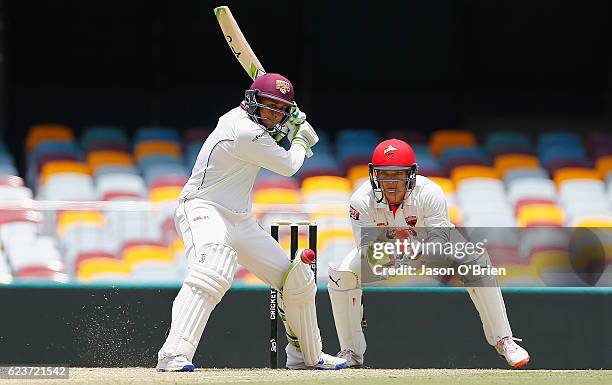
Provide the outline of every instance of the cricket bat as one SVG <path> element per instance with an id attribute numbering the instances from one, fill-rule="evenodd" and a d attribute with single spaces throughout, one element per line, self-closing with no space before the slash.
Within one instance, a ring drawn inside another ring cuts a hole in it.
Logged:
<path id="1" fill-rule="evenodd" d="M 233 54 L 250 77 L 253 80 L 266 73 L 262 65 L 246 40 L 230 10 L 227 6 L 214 7 L 214 12 L 221 29 L 228 44 Z M 312 150 L 308 148 L 305 155 L 309 158 L 313 156 Z"/>
<path id="2" fill-rule="evenodd" d="M 266 72 L 246 40 L 230 10 L 228 6 L 221 6 L 214 9 L 215 15 L 227 42 L 232 52 L 249 76 L 254 80 L 258 77 L 266 73 Z"/>

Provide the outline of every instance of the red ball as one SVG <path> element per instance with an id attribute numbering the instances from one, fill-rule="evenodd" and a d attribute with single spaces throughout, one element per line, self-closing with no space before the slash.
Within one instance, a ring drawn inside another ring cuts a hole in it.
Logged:
<path id="1" fill-rule="evenodd" d="M 315 252 L 311 249 L 304 249 L 301 254 L 301 258 L 302 262 L 306 264 L 310 264 L 314 262 L 316 258 Z"/>

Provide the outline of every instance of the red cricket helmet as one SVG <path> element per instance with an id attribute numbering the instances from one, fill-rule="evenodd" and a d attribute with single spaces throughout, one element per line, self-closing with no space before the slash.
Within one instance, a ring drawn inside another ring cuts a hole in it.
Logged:
<path id="1" fill-rule="evenodd" d="M 392 179 L 398 182 L 406 182 L 406 188 L 403 190 L 390 190 L 386 192 L 400 192 L 404 191 L 407 195 L 414 189 L 416 182 L 416 177 L 418 169 L 413 149 L 408 143 L 398 139 L 390 139 L 382 142 L 377 145 L 372 155 L 372 161 L 369 165 L 369 174 L 372 187 L 377 202 L 382 202 L 385 197 L 383 189 L 378 176 L 378 171 L 407 171 L 407 175 L 405 179 Z"/>

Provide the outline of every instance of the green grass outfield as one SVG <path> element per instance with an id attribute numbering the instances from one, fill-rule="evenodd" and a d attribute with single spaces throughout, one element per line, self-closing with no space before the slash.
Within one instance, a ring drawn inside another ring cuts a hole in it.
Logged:
<path id="1" fill-rule="evenodd" d="M 591 370 L 579 371 L 557 370 L 516 370 L 444 369 L 352 369 L 337 371 L 297 371 L 262 369 L 199 369 L 192 373 L 159 373 L 149 368 L 70 368 L 69 379 L 45 380 L 0 380 L 0 384 L 81 384 L 85 385 L 146 384 L 302 384 L 348 384 L 352 385 L 373 384 L 407 384 L 414 385 L 429 384 L 469 385 L 490 384 L 548 384 L 552 385 L 571 384 L 612 384 L 612 370 Z"/>

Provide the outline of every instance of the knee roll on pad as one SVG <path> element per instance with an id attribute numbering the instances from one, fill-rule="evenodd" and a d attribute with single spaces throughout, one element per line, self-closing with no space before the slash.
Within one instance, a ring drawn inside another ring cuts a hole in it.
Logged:
<path id="1" fill-rule="evenodd" d="M 329 264 L 328 267 L 328 290 L 341 291 L 356 289 L 360 289 L 360 285 L 359 280 L 357 274 L 352 271 L 337 270 L 333 265 Z"/>
<path id="2" fill-rule="evenodd" d="M 289 341 L 293 344 L 303 353 L 304 359 L 304 363 L 308 366 L 314 366 L 319 362 L 322 350 L 322 344 L 317 322 L 316 309 L 315 305 L 316 287 L 314 280 L 314 276 L 310 267 L 304 264 L 299 260 L 295 260 L 291 265 L 283 280 L 282 286 L 280 292 L 280 300 L 284 313 Z"/>
<path id="3" fill-rule="evenodd" d="M 204 246 L 203 250 L 199 254 L 190 269 L 185 280 L 186 284 L 200 289 L 207 293 L 218 303 L 231 285 L 237 266 L 237 255 L 233 248 L 222 244 L 209 244 Z"/>
<path id="4" fill-rule="evenodd" d="M 180 291 L 173 305 L 171 330 L 164 344 L 157 355 L 159 359 L 166 357 L 178 355 L 184 355 L 187 359 L 192 360 L 206 324 L 211 313 L 224 294 L 230 287 L 237 265 L 237 259 L 236 252 L 230 247 L 220 244 L 209 244 L 203 246 L 201 251 L 191 267 Z"/>

